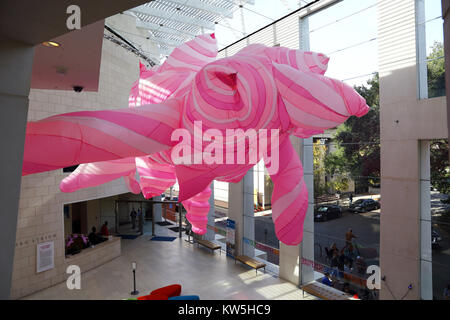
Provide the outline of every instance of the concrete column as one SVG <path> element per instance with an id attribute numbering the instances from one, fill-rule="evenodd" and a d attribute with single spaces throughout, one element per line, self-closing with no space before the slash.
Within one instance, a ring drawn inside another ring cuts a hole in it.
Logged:
<path id="1" fill-rule="evenodd" d="M 261 198 L 262 205 L 264 209 L 265 207 L 266 200 L 265 189 L 265 166 L 263 161 L 262 161 L 258 163 L 258 173 L 257 171 L 258 179 L 258 191 L 261 195 L 260 200 Z"/>
<path id="2" fill-rule="evenodd" d="M 162 204 L 157 203 L 159 204 L 153 204 L 153 214 L 154 220 L 155 222 L 159 222 L 163 221 L 162 216 Z M 156 196 L 152 198 L 154 199 L 152 200 L 156 201 L 160 201 L 162 200 L 161 196 Z"/>
<path id="3" fill-rule="evenodd" d="M 244 197 L 243 226 L 243 237 L 252 241 L 256 240 L 255 239 L 255 232 L 254 209 L 254 189 L 254 175 L 255 173 L 252 167 L 247 173 L 243 180 L 244 184 Z M 255 248 L 247 242 L 243 242 L 242 247 L 244 255 L 251 257 L 255 257 Z"/>
<path id="4" fill-rule="evenodd" d="M 210 209 L 208 215 L 208 226 L 214 227 L 215 225 L 215 216 L 214 218 L 215 212 L 214 193 L 214 181 L 213 181 L 210 186 L 211 190 L 211 195 L 209 199 Z M 208 228 L 208 230 L 206 234 L 205 235 L 205 239 L 206 239 L 210 241 L 215 239 L 215 231 L 212 229 Z"/>
<path id="5" fill-rule="evenodd" d="M 297 246 L 289 246 L 285 245 L 280 242 L 280 260 L 279 277 L 298 285 L 310 282 L 314 280 L 314 270 L 312 265 L 308 264 L 302 264 L 302 259 L 314 261 L 314 233 L 313 210 L 314 206 L 313 191 L 313 157 L 312 146 L 313 148 L 312 138 L 302 140 L 296 137 L 291 137 L 291 143 L 302 161 L 304 169 L 304 177 L 308 190 L 308 202 L 309 204 L 303 228 L 303 240 L 301 244 Z"/>
<path id="6" fill-rule="evenodd" d="M 314 268 L 309 264 L 302 264 L 302 259 L 314 261 L 314 226 L 313 215 L 314 201 L 313 197 L 314 193 L 313 186 L 313 145 L 312 138 L 303 140 L 292 136 L 291 143 L 302 161 L 304 170 L 304 177 L 308 190 L 309 197 L 308 201 L 309 205 L 304 224 L 303 231 L 303 240 L 301 244 L 297 246 L 286 246 L 280 242 L 280 256 L 279 277 L 298 285 L 310 282 L 314 280 Z M 308 16 L 299 20 L 299 48 L 306 51 L 310 50 L 309 39 L 309 27 Z"/>
<path id="7" fill-rule="evenodd" d="M 425 13 L 425 0 L 416 0 L 416 4 L 417 28 L 417 48 L 418 66 L 417 64 L 418 72 L 418 77 L 419 81 L 417 83 L 418 86 L 417 95 L 419 99 L 424 99 L 428 98 L 428 78 L 427 71 L 428 73 L 427 58 L 426 34 Z"/>
<path id="8" fill-rule="evenodd" d="M 16 237 L 17 219 L 21 186 L 21 176 L 23 157 L 24 142 L 28 108 L 28 100 L 34 51 L 33 47 L 11 40 L 0 38 L 0 127 L 1 131 L 0 146 L 2 153 L 0 171 L 0 202 L 2 206 L 0 213 L 0 241 L 2 250 L 0 250 L 0 299 L 10 299 L 12 272 Z"/>
<path id="9" fill-rule="evenodd" d="M 442 12 L 442 16 L 444 20 L 444 44 L 445 66 L 445 70 L 450 70 L 450 2 L 446 0 L 441 0 Z M 446 90 L 447 120 L 448 135 L 450 138 L 450 90 Z M 445 73 L 446 81 L 446 88 L 450 88 L 450 72 Z M 449 149 L 449 159 L 450 157 L 450 147 Z"/>
<path id="10" fill-rule="evenodd" d="M 378 36 L 380 89 L 381 192 L 380 239 L 380 265 L 382 277 L 380 299 L 428 299 L 431 295 L 431 251 L 430 247 L 431 235 L 429 200 L 429 164 L 428 143 L 421 140 L 445 138 L 447 134 L 444 98 L 422 99 L 417 97 L 426 98 L 426 80 L 422 66 L 419 62 L 423 59 L 423 31 L 421 26 L 417 26 L 417 22 L 423 22 L 423 0 L 404 0 L 398 1 L 378 0 Z"/>
<path id="11" fill-rule="evenodd" d="M 236 223 L 235 255 L 243 254 L 253 256 L 254 254 L 254 248 L 248 245 L 243 245 L 243 236 L 247 237 L 251 236 L 251 228 L 254 228 L 254 222 L 252 217 L 254 208 L 253 205 L 253 171 L 251 168 L 239 183 L 230 183 L 229 185 L 228 218 L 234 220 Z"/>
<path id="12" fill-rule="evenodd" d="M 306 260 L 314 261 L 314 185 L 313 162 L 313 137 L 308 139 L 305 139 L 298 144 L 302 151 L 296 151 L 301 156 L 304 172 L 304 177 L 308 192 L 308 208 L 304 223 L 303 232 L 303 240 L 301 244 L 301 257 Z M 302 265 L 302 271 L 301 284 L 305 284 L 314 280 L 314 267 L 310 264 Z M 295 138 L 297 140 L 301 139 Z"/>
<path id="13" fill-rule="evenodd" d="M 420 243 L 421 243 L 420 247 L 421 251 L 420 258 L 421 299 L 429 300 L 433 300 L 432 261 L 432 245 L 431 241 L 432 237 L 431 232 L 431 204 L 430 185 L 431 187 L 430 178 L 430 142 L 426 140 L 422 140 L 420 143 Z"/>

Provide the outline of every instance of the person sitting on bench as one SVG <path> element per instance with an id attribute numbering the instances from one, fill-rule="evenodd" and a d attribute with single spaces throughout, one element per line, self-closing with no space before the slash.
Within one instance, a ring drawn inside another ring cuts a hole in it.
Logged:
<path id="1" fill-rule="evenodd" d="M 109 231 L 107 226 L 108 222 L 106 220 L 105 223 L 102 225 L 101 230 L 101 235 L 107 237 L 109 236 Z"/>
<path id="2" fill-rule="evenodd" d="M 331 287 L 333 287 L 333 283 L 329 273 L 327 272 L 322 280 L 321 283 L 327 285 Z"/>
<path id="3" fill-rule="evenodd" d="M 89 241 L 91 245 L 96 245 L 100 243 L 105 241 L 106 239 L 100 236 L 96 233 L 96 228 L 94 225 L 91 230 L 92 230 L 90 234 L 88 236 Z"/>
<path id="4" fill-rule="evenodd" d="M 98 242 L 98 237 L 96 233 L 96 227 L 94 226 L 93 225 L 91 233 L 88 236 L 89 241 L 91 244 L 92 245 L 96 245 Z"/>

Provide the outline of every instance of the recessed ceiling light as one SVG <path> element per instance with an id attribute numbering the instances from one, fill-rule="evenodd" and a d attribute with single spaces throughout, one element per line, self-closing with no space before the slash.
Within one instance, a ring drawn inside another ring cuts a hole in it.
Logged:
<path id="1" fill-rule="evenodd" d="M 48 47 L 58 47 L 62 46 L 57 42 L 53 41 L 46 41 L 41 44 Z"/>

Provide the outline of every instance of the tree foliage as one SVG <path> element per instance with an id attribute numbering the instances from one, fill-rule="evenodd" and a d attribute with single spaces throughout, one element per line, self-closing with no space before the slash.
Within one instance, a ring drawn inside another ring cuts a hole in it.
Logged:
<path id="1" fill-rule="evenodd" d="M 379 184 L 380 170 L 380 127 L 379 116 L 380 112 L 379 101 L 379 78 L 377 74 L 364 85 L 355 87 L 356 91 L 363 97 L 371 108 L 368 114 L 360 118 L 352 117 L 348 119 L 346 123 L 338 127 L 333 138 L 338 145 L 337 150 L 327 155 L 325 159 L 325 170 L 332 175 L 342 175 L 347 172 L 355 181 L 357 191 L 363 191 L 367 186 Z M 431 185 L 442 193 L 450 193 L 450 166 L 448 158 L 448 140 L 436 140 L 431 142 Z M 445 76 L 444 51 L 443 44 L 435 41 L 428 59 L 428 89 L 430 98 L 445 95 Z"/>
<path id="2" fill-rule="evenodd" d="M 440 192 L 446 194 L 450 193 L 450 180 L 448 152 L 448 140 L 435 140 L 430 142 L 430 164 L 431 170 L 430 174 L 431 180 L 431 185 Z"/>
<path id="3" fill-rule="evenodd" d="M 450 166 L 448 156 L 448 140 L 433 140 L 430 144 L 430 151 L 431 183 L 433 187 L 442 193 L 450 193 Z M 444 49 L 443 44 L 439 42 L 435 42 L 432 47 L 430 55 L 428 57 L 428 96 L 431 98 L 445 95 L 445 68 Z"/>
<path id="4" fill-rule="evenodd" d="M 337 150 L 326 157 L 325 162 L 325 166 L 328 173 L 332 175 L 343 175 L 348 172 L 355 183 L 356 191 L 365 191 L 369 185 L 375 185 L 379 184 L 380 169 L 380 134 L 379 111 L 379 79 L 377 73 L 373 78 L 369 80 L 367 86 L 362 85 L 355 88 L 358 93 L 366 99 L 367 104 L 371 107 L 369 112 L 361 118 L 351 117 L 342 125 L 338 127 L 334 136 L 334 142 L 337 143 Z"/>
<path id="5" fill-rule="evenodd" d="M 427 70 L 428 82 L 428 97 L 431 98 L 445 95 L 445 68 L 444 49 L 443 44 L 439 42 L 434 42 L 433 46 L 432 46 L 430 55 L 428 56 L 428 60 L 427 64 L 428 66 Z"/>

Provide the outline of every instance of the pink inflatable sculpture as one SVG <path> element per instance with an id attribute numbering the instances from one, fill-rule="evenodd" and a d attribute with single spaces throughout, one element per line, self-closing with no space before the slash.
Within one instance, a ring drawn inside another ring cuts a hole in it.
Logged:
<path id="1" fill-rule="evenodd" d="M 231 57 L 216 60 L 217 48 L 215 36 L 203 35 L 176 48 L 163 65 L 147 71 L 141 64 L 140 77 L 131 90 L 129 108 L 116 110 L 84 111 L 59 115 L 28 123 L 26 136 L 23 175 L 46 171 L 81 164 L 73 173 L 61 182 L 61 191 L 68 192 L 95 186 L 123 176 L 131 192 L 142 193 L 147 198 L 159 195 L 178 180 L 180 187 L 179 197 L 187 211 L 187 217 L 196 233 L 203 234 L 207 232 L 207 216 L 209 209 L 210 185 L 213 180 L 237 183 L 255 163 L 264 159 L 274 184 L 272 199 L 272 215 L 278 239 L 288 245 L 300 244 L 303 234 L 303 224 L 308 204 L 308 196 L 300 160 L 289 139 L 290 135 L 306 138 L 343 123 L 350 115 L 361 116 L 369 111 L 365 101 L 356 91 L 342 82 L 324 76 L 329 59 L 325 55 L 280 47 L 270 48 L 260 44 L 250 45 Z"/>

